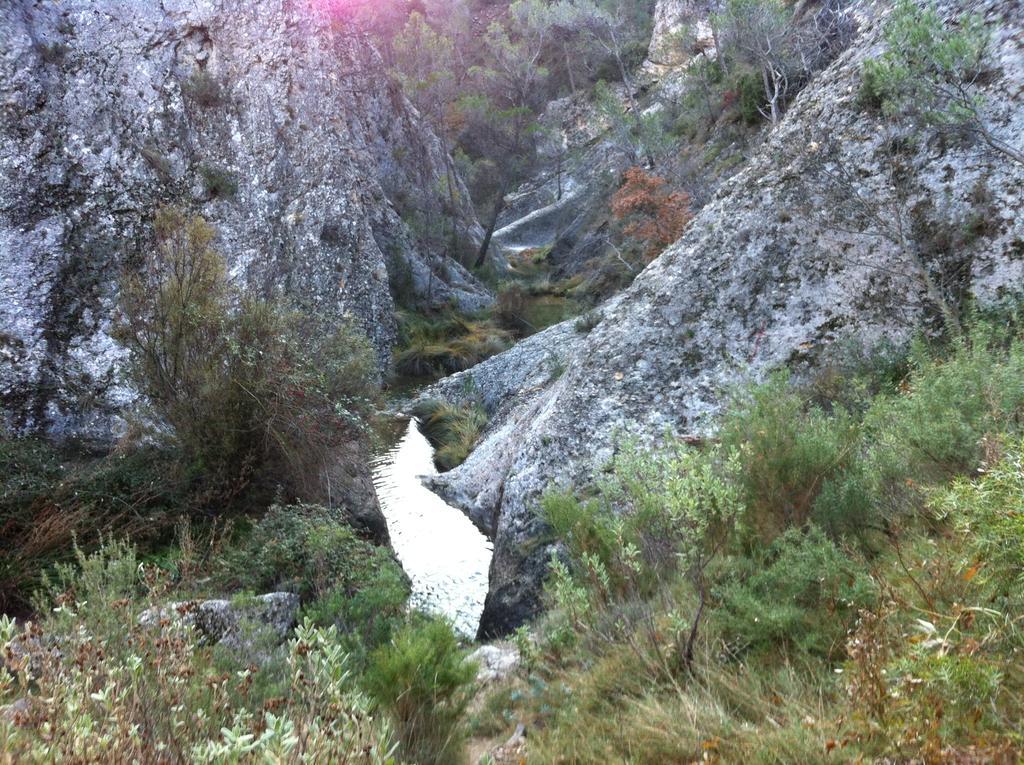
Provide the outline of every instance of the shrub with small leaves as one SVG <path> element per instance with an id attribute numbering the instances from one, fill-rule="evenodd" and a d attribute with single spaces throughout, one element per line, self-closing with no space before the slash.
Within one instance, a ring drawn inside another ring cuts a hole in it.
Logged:
<path id="1" fill-rule="evenodd" d="M 765 548 L 749 556 L 737 556 L 731 559 L 716 590 L 715 623 L 734 653 L 783 646 L 823 656 L 842 654 L 847 631 L 853 626 L 860 609 L 873 606 L 877 596 L 875 584 L 863 573 L 864 563 L 846 554 L 814 526 L 806 530 L 790 529 Z"/>
<path id="2" fill-rule="evenodd" d="M 353 443 L 360 441 L 377 392 L 376 359 L 365 335 L 345 322 L 328 329 L 283 303 L 247 294 L 229 281 L 223 259 L 213 247 L 216 233 L 202 218 L 164 207 L 155 218 L 156 247 L 144 254 L 143 264 L 127 273 L 122 287 L 121 310 L 115 336 L 130 352 L 129 374 L 150 404 L 155 415 L 173 428 L 173 439 L 194 471 L 204 476 L 211 499 L 226 504 L 250 487 L 269 493 L 281 486 L 286 496 L 315 501 L 324 498 L 326 477 L 335 471 Z"/>
<path id="3" fill-rule="evenodd" d="M 263 699 L 256 693 L 251 669 L 225 674 L 212 663 L 213 652 L 183 620 L 169 617 L 155 623 L 138 618 L 144 610 L 159 606 L 167 593 L 159 571 L 140 564 L 130 545 L 112 542 L 94 555 L 80 555 L 79 568 L 63 568 L 51 591 L 59 598 L 46 604 L 42 620 L 20 628 L 8 617 L 0 617 L 0 752 L 10 762 L 139 762 L 266 763 L 341 762 L 376 765 L 394 762 L 388 722 L 372 717 L 370 701 L 358 688 L 348 655 L 334 630 L 301 625 L 288 647 L 286 681 L 279 696 Z"/>
<path id="4" fill-rule="evenodd" d="M 665 179 L 648 173 L 639 167 L 632 167 L 624 173 L 622 185 L 612 198 L 611 207 L 613 216 L 622 226 L 622 235 L 638 244 L 646 260 L 650 260 L 679 238 L 692 218 L 689 195 L 684 192 L 670 190 Z"/>
<path id="5" fill-rule="evenodd" d="M 431 619 L 421 623 L 414 621 L 397 633 L 390 644 L 379 649 L 373 654 L 364 677 L 364 684 L 368 692 L 387 712 L 394 724 L 399 743 L 399 753 L 406 760 L 424 765 L 454 765 L 461 761 L 465 732 L 463 715 L 472 697 L 472 685 L 478 668 L 466 659 L 451 628 L 446 622 Z"/>

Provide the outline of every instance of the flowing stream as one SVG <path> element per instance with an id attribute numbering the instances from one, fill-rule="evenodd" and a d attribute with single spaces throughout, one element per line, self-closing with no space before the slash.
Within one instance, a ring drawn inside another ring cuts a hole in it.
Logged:
<path id="1" fill-rule="evenodd" d="M 386 518 L 393 547 L 402 565 L 412 582 L 412 606 L 447 617 L 458 631 L 469 637 L 475 637 L 488 587 L 488 573 L 492 552 L 492 544 L 459 509 L 451 506 L 424 486 L 421 477 L 437 473 L 433 460 L 433 448 L 420 432 L 415 419 L 410 419 L 399 441 L 373 463 L 373 478 L 379 502 Z"/>

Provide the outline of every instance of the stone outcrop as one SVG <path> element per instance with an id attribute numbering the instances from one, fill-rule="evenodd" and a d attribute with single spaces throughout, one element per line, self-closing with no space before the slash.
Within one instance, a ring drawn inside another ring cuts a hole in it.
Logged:
<path id="1" fill-rule="evenodd" d="M 858 104 L 861 63 L 881 50 L 878 19 L 872 6 L 862 6 L 858 40 L 805 88 L 743 169 L 722 185 L 680 239 L 640 274 L 630 288 L 600 308 L 601 320 L 590 332 L 575 332 L 571 322 L 548 329 L 526 343 L 467 372 L 496 415 L 486 436 L 464 464 L 436 479 L 436 484 L 494 536 L 490 590 L 479 634 L 484 637 L 505 633 L 537 612 L 540 581 L 553 548 L 537 542 L 542 530 L 534 512 L 540 494 L 551 485 L 581 485 L 594 477 L 625 433 L 651 442 L 666 432 L 697 435 L 711 431 L 726 388 L 783 365 L 805 376 L 827 365 L 852 337 L 868 345 L 884 340 L 899 343 L 936 322 L 936 311 L 904 251 L 858 206 L 862 199 L 886 220 L 899 215 L 915 231 L 933 277 L 951 286 L 961 298 L 988 304 L 1019 292 L 1024 284 L 1024 168 L 968 136 L 940 135 L 921 129 L 911 142 L 906 131 L 890 131 L 878 115 Z M 952 6 L 983 14 L 992 29 L 992 67 L 982 89 L 985 118 L 995 134 L 1018 145 L 1024 130 L 1024 37 L 1019 3 L 1003 0 Z M 565 372 L 545 376 L 538 360 L 544 347 L 557 353 Z M 898 162 L 900 194 L 892 187 L 892 162 Z"/>
<path id="2" fill-rule="evenodd" d="M 279 644 L 288 637 L 296 623 L 300 601 L 298 595 L 286 592 L 273 592 L 240 601 L 218 599 L 170 604 L 162 608 L 154 608 L 141 613 L 138 623 L 148 627 L 158 626 L 163 620 L 170 620 L 194 627 L 207 642 L 220 644 L 234 651 L 250 653 L 258 649 L 267 649 L 266 643 Z"/>
<path id="3" fill-rule="evenodd" d="M 387 78 L 377 53 L 349 28 L 324 15 L 316 0 L 272 0 L 256 3 L 239 0 L 11 0 L 0 5 L 0 422 L 16 431 L 107 440 L 117 423 L 116 414 L 133 396 L 118 380 L 119 350 L 108 334 L 120 274 L 133 255 L 151 245 L 151 220 L 156 207 L 171 203 L 202 214 L 215 225 L 233 277 L 259 290 L 285 292 L 322 317 L 352 315 L 366 329 L 386 367 L 396 331 L 389 282 L 401 281 L 417 302 L 439 305 L 453 301 L 471 310 L 489 304 L 491 295 L 451 257 L 423 246 L 406 220 L 425 216 L 454 228 L 455 248 L 471 251 L 482 236 L 465 192 L 439 142 Z M 453 183 L 458 194 L 442 193 Z"/>
<path id="4" fill-rule="evenodd" d="M 673 68 L 683 66 L 699 53 L 713 53 L 715 43 L 708 17 L 710 11 L 714 4 L 703 0 L 658 0 L 655 7 L 652 36 L 645 65 L 656 69 L 664 67 Z"/>
<path id="5" fill-rule="evenodd" d="M 468 655 L 467 661 L 478 664 L 477 682 L 481 684 L 493 683 L 505 679 L 518 669 L 521 663 L 521 659 L 518 649 L 513 645 L 505 643 L 482 645 Z"/>

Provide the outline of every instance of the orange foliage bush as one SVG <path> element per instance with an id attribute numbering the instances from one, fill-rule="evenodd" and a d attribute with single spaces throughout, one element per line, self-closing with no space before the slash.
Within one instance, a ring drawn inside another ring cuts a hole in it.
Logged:
<path id="1" fill-rule="evenodd" d="M 646 258 L 650 260 L 679 238 L 693 217 L 690 208 L 691 197 L 685 192 L 669 191 L 666 179 L 647 173 L 642 167 L 633 167 L 625 171 L 623 184 L 612 198 L 611 207 L 614 218 L 623 224 L 622 231 L 625 236 L 637 242 L 641 247 Z"/>

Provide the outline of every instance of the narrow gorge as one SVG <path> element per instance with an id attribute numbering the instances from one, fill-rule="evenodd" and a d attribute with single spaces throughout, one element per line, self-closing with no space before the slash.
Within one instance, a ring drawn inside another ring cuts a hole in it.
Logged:
<path id="1" fill-rule="evenodd" d="M 1024 513 L 1024 6 L 1013 0 L 6 0 L 0 17 L 0 762 L 483 764 L 731 762 L 1014 763 L 1022 761 Z"/>

